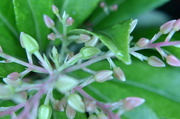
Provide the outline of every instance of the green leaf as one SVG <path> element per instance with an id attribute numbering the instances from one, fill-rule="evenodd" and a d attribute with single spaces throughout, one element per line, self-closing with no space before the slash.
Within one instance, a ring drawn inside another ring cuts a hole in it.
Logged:
<path id="1" fill-rule="evenodd" d="M 65 11 L 76 21 L 74 22 L 72 27 L 70 27 L 71 29 L 76 27 L 82 24 L 82 22 L 86 20 L 92 12 L 97 6 L 100 1 L 101 0 L 64 0 L 64 2 L 62 8 L 60 8 L 62 13 Z"/>
<path id="2" fill-rule="evenodd" d="M 134 119 L 134 116 L 143 117 L 145 116 L 142 112 L 145 108 L 149 113 L 149 114 L 145 115 L 148 117 L 153 117 L 149 119 L 154 119 L 154 117 L 163 118 L 179 118 L 180 116 L 178 112 L 180 108 L 180 102 L 179 97 L 180 99 L 179 86 L 180 82 L 179 77 L 179 73 L 180 69 L 178 68 L 167 67 L 163 68 L 158 68 L 147 65 L 147 63 L 142 63 L 144 62 L 134 60 L 132 64 L 128 66 L 117 61 L 115 63 L 122 68 L 126 76 L 127 81 L 123 82 L 121 82 L 116 79 L 103 83 L 94 83 L 85 89 L 89 92 L 90 96 L 91 95 L 97 99 L 97 100 L 105 102 L 114 102 L 127 97 L 140 97 L 145 99 L 146 101 L 145 103 L 146 107 L 138 107 L 139 108 L 136 115 L 132 116 L 132 112 L 124 115 L 129 118 L 126 119 Z M 107 69 L 109 68 L 109 64 L 107 62 L 103 61 L 98 63 L 94 64 L 90 67 L 94 70 L 98 70 Z M 148 107 L 150 110 L 148 111 Z M 82 74 L 82 72 L 79 72 L 80 73 Z"/>
<path id="3" fill-rule="evenodd" d="M 80 29 L 71 30 L 69 33 L 69 35 L 76 34 L 84 33 L 93 35 L 99 37 L 99 38 L 104 44 L 105 45 L 115 54 L 118 59 L 123 61 L 124 63 L 129 64 L 131 63 L 131 61 L 129 53 L 129 42 L 130 32 L 132 20 L 130 20 L 114 25 L 112 28 L 107 30 L 101 31 L 94 33 L 86 30 Z"/>
<path id="4" fill-rule="evenodd" d="M 15 19 L 13 7 L 12 0 L 4 0 L 6 1 L 1 1 L 0 8 L 0 46 L 2 47 L 3 51 L 9 54 L 10 55 L 11 55 L 18 57 L 22 57 L 20 58 L 24 57 L 25 53 L 22 49 L 20 45 L 19 38 L 19 34 L 16 29 Z M 7 11 L 8 9 L 8 13 Z"/>
<path id="5" fill-rule="evenodd" d="M 138 0 L 127 0 L 121 1 L 123 0 L 116 0 L 118 1 L 110 2 L 108 5 L 110 6 L 114 4 L 118 4 L 119 6 L 117 11 L 112 12 L 108 15 L 102 12 L 102 8 L 100 8 L 95 11 L 99 12 L 95 14 L 91 17 L 89 21 L 93 24 L 95 29 L 100 29 L 107 28 L 119 22 L 120 21 L 126 20 L 132 18 L 137 18 L 137 16 L 141 14 L 151 10 L 165 3 L 170 0 Z"/>
<path id="6" fill-rule="evenodd" d="M 43 19 L 43 15 L 45 14 L 52 18 L 53 14 L 51 10 L 52 4 L 53 4 L 53 0 L 49 0 L 45 2 L 44 0 L 13 0 L 14 7 L 16 18 L 18 30 L 21 32 L 24 32 L 30 35 L 35 38 L 38 42 L 42 51 L 43 50 L 46 48 L 48 42 L 47 37 L 48 33 L 49 34 L 50 31 L 51 30 L 46 27 Z"/>
<path id="7" fill-rule="evenodd" d="M 12 1 L 13 0 L 4 0 L 6 1 L 1 1 L 0 8 L 0 45 L 2 48 L 4 52 L 8 54 L 16 57 L 21 59 L 25 57 L 25 53 L 21 46 L 20 45 L 19 38 L 19 34 L 16 29 L 15 19 L 13 6 Z M 0 63 L 0 77 L 4 77 L 8 74 L 14 72 L 16 70 L 18 71 L 22 71 L 23 67 L 20 65 L 13 63 L 4 64 Z M 0 58 L 0 61 L 4 59 Z"/>

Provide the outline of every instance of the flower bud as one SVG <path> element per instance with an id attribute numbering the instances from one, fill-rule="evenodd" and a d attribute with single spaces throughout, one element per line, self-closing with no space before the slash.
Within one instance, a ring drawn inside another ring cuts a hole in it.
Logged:
<path id="1" fill-rule="evenodd" d="M 94 101 L 87 101 L 86 106 L 86 111 L 89 112 L 95 112 L 96 108 L 96 102 Z"/>
<path id="2" fill-rule="evenodd" d="M 3 52 L 1 45 L 0 47 L 0 52 Z"/>
<path id="3" fill-rule="evenodd" d="M 62 103 L 61 105 L 61 101 L 57 100 L 56 99 L 53 103 L 53 109 L 59 111 L 64 111 L 64 108 Z"/>
<path id="4" fill-rule="evenodd" d="M 136 19 L 132 21 L 131 26 L 130 33 L 133 31 L 137 24 L 138 20 Z"/>
<path id="5" fill-rule="evenodd" d="M 85 106 L 83 101 L 81 97 L 77 94 L 70 94 L 67 101 L 70 106 L 77 111 L 80 112 L 84 113 L 85 111 Z"/>
<path id="6" fill-rule="evenodd" d="M 134 109 L 136 107 L 137 107 L 145 102 L 145 100 L 141 98 L 135 97 L 128 97 L 124 99 L 123 102 L 124 103 L 123 108 L 127 111 Z"/>
<path id="7" fill-rule="evenodd" d="M 94 36 L 93 37 L 92 39 L 87 41 L 86 43 L 85 41 L 85 46 L 90 46 L 94 47 L 97 43 L 98 41 L 98 37 Z"/>
<path id="8" fill-rule="evenodd" d="M 115 67 L 114 69 L 113 67 L 114 76 L 121 81 L 125 81 L 126 79 L 124 73 L 121 69 L 120 67 Z"/>
<path id="9" fill-rule="evenodd" d="M 107 5 L 106 4 L 105 2 L 100 2 L 100 7 L 103 8 Z"/>
<path id="10" fill-rule="evenodd" d="M 0 99 L 8 99 L 12 98 L 12 97 L 15 93 L 15 91 L 13 87 L 12 86 L 0 84 Z"/>
<path id="11" fill-rule="evenodd" d="M 98 116 L 98 119 L 108 119 L 108 118 L 104 113 L 100 113 L 96 116 Z"/>
<path id="12" fill-rule="evenodd" d="M 44 15 L 44 21 L 47 27 L 49 28 L 53 28 L 54 26 L 54 22 L 51 18 L 46 15 Z"/>
<path id="13" fill-rule="evenodd" d="M 66 115 L 68 119 L 74 119 L 74 118 L 76 114 L 76 112 L 71 106 L 67 105 L 66 110 Z"/>
<path id="14" fill-rule="evenodd" d="M 173 28 L 173 24 L 174 24 L 176 20 L 173 20 L 169 21 L 165 23 L 160 27 L 160 31 L 162 34 L 166 34 L 170 32 Z"/>
<path id="15" fill-rule="evenodd" d="M 55 34 L 53 33 L 50 34 L 46 37 L 50 40 L 54 41 L 56 38 Z"/>
<path id="16" fill-rule="evenodd" d="M 115 5 L 110 6 L 110 10 L 112 11 L 116 11 L 118 9 L 118 5 L 117 4 L 113 4 Z"/>
<path id="17" fill-rule="evenodd" d="M 78 85 L 78 81 L 75 79 L 71 77 L 66 75 L 62 75 L 62 77 L 61 75 L 55 84 L 56 89 L 63 93 L 64 93 L 71 90 L 72 89 Z"/>
<path id="18" fill-rule="evenodd" d="M 150 56 L 148 59 L 148 64 L 155 67 L 165 67 L 164 61 L 163 63 L 158 57 L 154 56 Z"/>
<path id="19" fill-rule="evenodd" d="M 98 118 L 95 114 L 91 114 L 88 118 L 89 119 L 98 119 Z"/>
<path id="20" fill-rule="evenodd" d="M 38 118 L 39 119 L 51 119 L 52 112 L 52 108 L 48 105 L 42 105 L 39 107 Z"/>
<path id="21" fill-rule="evenodd" d="M 104 70 L 97 72 L 94 77 L 94 80 L 98 82 L 103 82 L 111 79 L 112 77 L 113 71 L 109 70 Z"/>
<path id="22" fill-rule="evenodd" d="M 82 59 L 88 59 L 98 54 L 99 52 L 100 54 L 100 49 L 90 46 L 85 46 L 87 47 L 83 47 L 80 51 L 81 56 L 82 54 Z"/>
<path id="23" fill-rule="evenodd" d="M 69 26 L 70 26 L 74 23 L 74 19 L 72 17 L 68 17 L 66 20 L 66 24 Z"/>
<path id="24" fill-rule="evenodd" d="M 149 39 L 145 38 L 143 38 L 139 39 L 139 40 L 136 44 L 136 46 L 140 47 L 138 48 L 143 48 L 147 46 L 149 43 Z"/>
<path id="25" fill-rule="evenodd" d="M 180 30 L 180 19 L 179 19 L 175 21 L 173 28 L 173 30 L 178 31 Z"/>
<path id="26" fill-rule="evenodd" d="M 21 32 L 20 36 L 21 46 L 27 50 L 28 52 L 33 53 L 39 50 L 39 46 L 37 42 L 34 38 L 29 35 L 24 33 L 25 32 Z"/>
<path id="27" fill-rule="evenodd" d="M 80 34 L 79 36 L 79 40 L 78 38 L 77 43 L 83 43 L 88 41 L 92 38 L 88 35 L 84 34 Z"/>
<path id="28" fill-rule="evenodd" d="M 179 67 L 180 65 L 180 60 L 176 57 L 173 55 L 168 55 L 166 58 L 166 60 L 169 65 Z"/>
<path id="29" fill-rule="evenodd" d="M 54 14 L 59 14 L 59 9 L 54 5 L 52 5 L 52 10 Z"/>
<path id="30" fill-rule="evenodd" d="M 3 78 L 3 81 L 8 85 L 15 87 L 20 87 L 18 86 L 22 85 L 22 80 L 21 79 L 13 80 L 9 78 Z"/>

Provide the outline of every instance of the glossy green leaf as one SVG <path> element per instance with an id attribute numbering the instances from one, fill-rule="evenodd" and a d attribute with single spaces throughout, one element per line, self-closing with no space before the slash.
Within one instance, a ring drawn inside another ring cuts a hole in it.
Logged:
<path id="1" fill-rule="evenodd" d="M 129 53 L 129 42 L 130 32 L 132 20 L 129 20 L 115 25 L 110 29 L 106 30 L 97 32 L 95 33 L 85 30 L 81 29 L 71 30 L 69 33 L 69 35 L 81 33 L 84 33 L 94 35 L 98 37 L 104 44 L 105 45 L 115 54 L 118 59 L 123 61 L 124 63 L 129 64 L 131 63 L 131 61 Z"/>
<path id="2" fill-rule="evenodd" d="M 62 8 L 60 8 L 62 13 L 65 11 L 76 21 L 74 22 L 72 27 L 70 28 L 74 28 L 82 24 L 82 22 L 86 20 L 92 12 L 97 6 L 100 1 L 101 0 L 64 0 L 64 2 Z"/>
<path id="3" fill-rule="evenodd" d="M 91 95 L 97 99 L 97 100 L 105 102 L 114 102 L 127 97 L 140 97 L 145 99 L 147 101 L 143 104 L 147 106 L 140 106 L 138 110 L 134 110 L 137 114 L 133 116 L 134 112 L 130 112 L 125 114 L 124 116 L 129 118 L 126 119 L 135 119 L 134 116 L 141 117 L 147 116 L 150 119 L 157 119 L 154 117 L 163 118 L 179 118 L 180 116 L 178 112 L 180 108 L 180 100 L 179 86 L 180 82 L 179 77 L 179 73 L 180 69 L 178 68 L 167 67 L 163 68 L 158 68 L 147 65 L 147 63 L 142 63 L 144 62 L 134 60 L 132 64 L 133 65 L 128 65 L 128 66 L 117 61 L 115 63 L 122 68 L 126 76 L 127 81 L 123 82 L 121 82 L 116 79 L 103 83 L 94 83 L 85 89 L 89 92 L 90 96 Z M 108 63 L 104 61 L 103 62 L 97 63 L 92 65 L 91 68 L 94 70 L 108 69 L 109 67 Z M 148 112 L 144 113 L 141 113 L 146 110 Z"/>
<path id="4" fill-rule="evenodd" d="M 9 54 L 10 55 L 16 56 L 19 57 L 23 57 L 25 54 L 22 49 L 20 45 L 19 38 L 19 33 L 18 33 L 16 28 L 14 12 L 13 7 L 12 0 L 4 0 L 6 1 L 1 1 L 0 8 L 0 46 L 2 47 L 3 51 Z"/>
<path id="5" fill-rule="evenodd" d="M 95 29 L 100 29 L 107 28 L 114 25 L 115 24 L 121 21 L 126 20 L 132 18 L 137 18 L 137 16 L 141 14 L 151 10 L 165 3 L 170 0 L 138 0 L 116 0 L 118 1 L 113 1 L 107 4 L 110 6 L 114 4 L 118 4 L 119 6 L 117 11 L 112 12 L 108 15 L 107 15 L 104 13 L 102 13 L 102 8 L 100 8 L 96 10 L 98 13 L 94 14 L 90 19 L 89 21 L 93 24 Z"/>
<path id="6" fill-rule="evenodd" d="M 12 1 L 13 0 L 4 0 L 6 1 L 1 1 L 0 8 L 0 45 L 2 48 L 4 52 L 8 54 L 16 57 L 21 59 L 25 57 L 25 53 L 21 46 L 20 45 L 19 38 L 19 34 L 16 29 L 15 19 L 13 6 Z M 13 63 L 8 64 L 4 64 L 0 63 L 0 77 L 3 77 L 10 73 L 14 72 L 15 70 L 20 71 L 24 68 L 20 65 Z M 0 58 L 0 61 L 4 59 Z"/>
<path id="7" fill-rule="evenodd" d="M 43 19 L 43 15 L 45 14 L 52 18 L 53 14 L 51 10 L 52 4 L 53 4 L 53 0 L 43 1 L 45 0 L 13 0 L 14 7 L 16 18 L 18 30 L 21 32 L 24 32 L 30 35 L 35 38 L 38 42 L 42 51 L 43 50 L 46 48 L 48 42 L 47 37 L 48 33 L 49 34 L 50 31 L 51 30 L 46 27 Z"/>

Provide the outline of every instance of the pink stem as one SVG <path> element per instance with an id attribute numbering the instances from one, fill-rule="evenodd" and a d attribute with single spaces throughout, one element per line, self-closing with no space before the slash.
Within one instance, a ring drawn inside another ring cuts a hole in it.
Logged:
<path id="1" fill-rule="evenodd" d="M 83 96 L 90 101 L 95 101 L 97 106 L 102 110 L 105 112 L 103 113 L 106 113 L 108 115 L 110 119 L 120 119 L 120 117 L 119 117 L 115 114 L 106 108 L 105 105 L 104 105 L 92 97 L 88 94 L 80 87 L 76 87 L 75 90 L 76 90 Z"/>

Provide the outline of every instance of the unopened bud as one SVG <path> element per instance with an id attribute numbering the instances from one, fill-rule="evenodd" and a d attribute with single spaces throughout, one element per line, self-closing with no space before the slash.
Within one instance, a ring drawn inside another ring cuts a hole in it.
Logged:
<path id="1" fill-rule="evenodd" d="M 46 15 L 44 15 L 44 21 L 47 27 L 49 28 L 53 28 L 54 26 L 54 22 L 51 18 Z"/>
<path id="2" fill-rule="evenodd" d="M 88 41 L 92 38 L 88 35 L 84 34 L 80 34 L 79 36 L 79 40 L 78 38 L 77 43 L 83 43 Z"/>
<path id="3" fill-rule="evenodd" d="M 98 54 L 99 52 L 100 54 L 100 49 L 90 46 L 85 46 L 87 47 L 83 47 L 80 51 L 81 55 L 82 55 L 82 59 L 88 59 Z"/>
<path id="4" fill-rule="evenodd" d="M 39 50 L 39 46 L 37 42 L 34 38 L 29 35 L 24 33 L 25 32 L 21 32 L 20 37 L 21 44 L 23 48 L 25 48 L 28 52 L 33 53 Z"/>
<path id="5" fill-rule="evenodd" d="M 166 34 L 170 32 L 173 28 L 173 26 L 176 20 L 172 20 L 170 21 L 169 21 L 165 23 L 160 27 L 160 31 L 162 34 Z"/>
<path id="6" fill-rule="evenodd" d="M 108 118 L 104 113 L 100 113 L 96 116 L 98 116 L 98 119 L 108 119 Z"/>
<path id="7" fill-rule="evenodd" d="M 103 70 L 96 73 L 98 74 L 95 74 L 94 79 L 94 80 L 98 82 L 102 82 L 112 79 L 112 77 L 113 71 L 109 70 Z"/>
<path id="8" fill-rule="evenodd" d="M 54 5 L 52 5 L 52 10 L 54 14 L 59 14 L 59 9 Z"/>
<path id="9" fill-rule="evenodd" d="M 55 34 L 53 33 L 50 34 L 46 37 L 50 40 L 54 41 L 56 38 Z"/>
<path id="10" fill-rule="evenodd" d="M 74 23 L 74 19 L 72 17 L 68 17 L 66 20 L 66 24 L 69 26 L 70 26 Z"/>
<path id="11" fill-rule="evenodd" d="M 6 77 L 13 80 L 17 80 L 20 76 L 21 75 L 17 72 L 14 72 L 10 74 Z"/>
<path id="12" fill-rule="evenodd" d="M 0 47 L 0 52 L 3 52 L 1 45 Z"/>
<path id="13" fill-rule="evenodd" d="M 88 101 L 86 104 L 86 111 L 89 112 L 95 112 L 96 108 L 96 102 L 94 101 Z"/>
<path id="14" fill-rule="evenodd" d="M 166 58 L 166 60 L 169 65 L 179 67 L 180 65 L 180 60 L 176 57 L 173 55 L 168 55 Z"/>
<path id="15" fill-rule="evenodd" d="M 180 29 L 180 19 L 179 19 L 175 21 L 173 28 L 175 31 L 179 31 Z"/>
<path id="16" fill-rule="evenodd" d="M 22 85 L 22 80 L 20 79 L 14 80 L 7 78 L 3 78 L 3 81 L 8 85 L 15 87 L 20 87 L 18 86 Z"/>
<path id="17" fill-rule="evenodd" d="M 87 41 L 86 43 L 85 41 L 85 46 L 90 46 L 94 47 L 97 43 L 99 38 L 95 36 L 94 35 L 92 39 Z"/>
<path id="18" fill-rule="evenodd" d="M 117 4 L 113 4 L 115 5 L 110 6 L 110 10 L 112 11 L 116 11 L 118 9 L 118 5 Z"/>
<path id="19" fill-rule="evenodd" d="M 13 87 L 8 85 L 4 85 L 0 84 L 0 99 L 11 99 L 14 94 L 15 94 L 15 91 Z"/>
<path id="20" fill-rule="evenodd" d="M 85 106 L 83 101 L 81 97 L 77 94 L 70 94 L 67 101 L 70 106 L 74 109 L 79 112 L 83 112 L 81 113 L 85 112 Z"/>
<path id="21" fill-rule="evenodd" d="M 106 4 L 105 2 L 100 2 L 100 7 L 103 8 L 107 5 Z"/>
<path id="22" fill-rule="evenodd" d="M 164 62 L 161 62 L 163 61 L 158 58 L 159 57 L 154 56 L 150 56 L 148 59 L 148 64 L 155 67 L 165 67 L 165 66 Z"/>
<path id="23" fill-rule="evenodd" d="M 125 81 L 126 79 L 124 73 L 121 69 L 120 67 L 117 67 L 113 68 L 114 75 L 117 79 L 121 81 Z"/>
<path id="24" fill-rule="evenodd" d="M 76 114 L 76 112 L 71 106 L 67 105 L 66 110 L 66 115 L 68 119 L 74 119 L 74 118 Z"/>
<path id="25" fill-rule="evenodd" d="M 52 112 L 52 108 L 48 105 L 42 105 L 39 107 L 38 116 L 39 118 L 37 119 L 51 119 Z"/>
<path id="26" fill-rule="evenodd" d="M 75 79 L 69 76 L 65 75 L 62 76 L 61 75 L 55 84 L 56 89 L 63 93 L 64 93 L 71 90 L 72 89 L 78 85 L 78 81 Z"/>
<path id="27" fill-rule="evenodd" d="M 89 119 L 98 119 L 98 118 L 95 114 L 91 114 L 88 118 Z"/>
<path id="28" fill-rule="evenodd" d="M 60 102 L 62 101 L 56 100 L 53 102 L 53 109 L 54 109 L 58 111 L 64 111 L 64 108 L 62 103 Z"/>
<path id="29" fill-rule="evenodd" d="M 145 38 L 140 38 L 138 42 L 136 44 L 137 47 L 142 48 L 146 47 L 149 43 L 149 39 Z"/>
<path id="30" fill-rule="evenodd" d="M 137 24 L 138 20 L 136 19 L 131 22 L 131 26 L 130 33 L 133 31 Z"/>
<path id="31" fill-rule="evenodd" d="M 145 102 L 145 100 L 141 98 L 135 97 L 128 97 L 123 100 L 124 106 L 123 106 L 126 111 L 128 111 L 134 109 L 136 107 L 137 107 Z"/>

